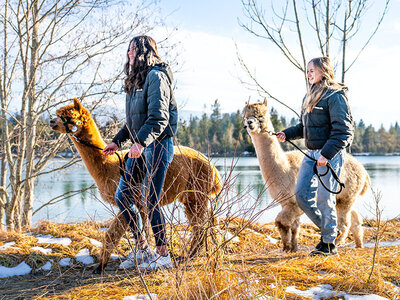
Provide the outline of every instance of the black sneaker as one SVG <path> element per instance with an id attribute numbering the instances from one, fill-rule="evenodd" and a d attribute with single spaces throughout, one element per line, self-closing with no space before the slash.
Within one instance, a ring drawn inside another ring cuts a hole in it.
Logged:
<path id="1" fill-rule="evenodd" d="M 319 250 L 316 249 L 311 252 L 310 254 L 311 256 L 320 255 L 328 256 L 333 255 L 337 255 L 338 253 L 338 252 L 335 245 L 332 243 L 325 243 L 322 241 L 321 240 L 321 245 Z"/>
<path id="2" fill-rule="evenodd" d="M 322 247 L 323 241 L 321 236 L 320 241 L 315 247 L 315 250 L 319 251 Z"/>

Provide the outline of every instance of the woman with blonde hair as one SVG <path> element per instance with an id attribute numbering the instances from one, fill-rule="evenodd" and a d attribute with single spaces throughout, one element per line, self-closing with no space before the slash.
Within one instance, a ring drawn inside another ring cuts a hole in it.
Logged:
<path id="1" fill-rule="evenodd" d="M 345 148 L 351 145 L 354 131 L 352 118 L 347 99 L 347 87 L 343 84 L 336 82 L 334 76 L 334 71 L 328 57 L 319 57 L 311 60 L 307 66 L 308 91 L 303 101 L 300 123 L 276 134 L 279 141 L 292 140 L 304 137 L 308 156 L 305 156 L 300 168 L 295 189 L 297 203 L 304 212 L 321 231 L 321 240 L 311 254 L 316 255 L 334 255 L 338 253 L 335 244 L 337 233 L 336 196 L 321 185 L 317 179 L 313 170 L 315 161 L 308 157 L 314 158 L 317 162 L 318 172 L 324 174 L 326 170 L 326 166 L 328 162 L 339 177 L 344 161 Z M 338 183 L 333 177 L 331 171 L 326 175 L 321 177 L 322 181 L 329 190 L 336 191 Z"/>

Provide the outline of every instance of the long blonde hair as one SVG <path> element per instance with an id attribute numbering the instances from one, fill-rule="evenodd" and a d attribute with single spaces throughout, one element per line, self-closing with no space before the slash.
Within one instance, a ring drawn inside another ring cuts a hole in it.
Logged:
<path id="1" fill-rule="evenodd" d="M 322 77 L 321 81 L 315 84 L 309 84 L 308 89 L 302 109 L 309 113 L 314 109 L 317 104 L 326 93 L 328 89 L 332 89 L 336 92 L 340 91 L 347 88 L 344 84 L 336 82 L 334 76 L 334 71 L 331 65 L 329 57 L 317 57 L 319 58 L 314 58 L 307 64 L 313 63 L 314 67 L 319 69 L 322 73 Z"/>

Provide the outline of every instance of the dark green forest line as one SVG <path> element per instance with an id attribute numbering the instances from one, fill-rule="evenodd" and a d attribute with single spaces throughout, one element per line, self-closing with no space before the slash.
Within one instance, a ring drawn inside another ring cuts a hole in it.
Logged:
<path id="1" fill-rule="evenodd" d="M 180 121 L 178 127 L 177 138 L 180 144 L 194 148 L 204 153 L 208 153 L 211 155 L 238 155 L 249 152 L 254 154 L 255 150 L 248 134 L 244 128 L 243 118 L 240 111 L 233 113 L 221 113 L 221 108 L 217 99 L 212 106 L 212 113 L 209 115 L 205 113 L 200 117 L 193 117 L 186 121 Z M 398 122 L 391 126 L 388 131 L 383 126 L 376 131 L 372 125 L 366 125 L 362 119 L 355 123 L 355 134 L 353 143 L 351 147 L 350 152 L 355 154 L 368 153 L 376 155 L 383 154 L 400 154 L 400 127 Z M 271 119 L 276 132 L 280 131 L 287 127 L 297 124 L 298 119 L 293 118 L 289 121 L 284 117 L 279 115 L 275 109 L 271 107 Z M 283 150 L 292 150 L 294 149 L 289 143 L 282 143 Z M 301 140 L 296 143 L 303 145 Z"/>

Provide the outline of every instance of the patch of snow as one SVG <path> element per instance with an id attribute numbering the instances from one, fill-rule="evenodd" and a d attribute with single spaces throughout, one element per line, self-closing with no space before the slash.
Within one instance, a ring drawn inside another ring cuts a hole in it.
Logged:
<path id="1" fill-rule="evenodd" d="M 262 237 L 263 234 L 256 231 L 252 229 L 247 229 L 249 232 L 257 235 L 261 235 Z"/>
<path id="2" fill-rule="evenodd" d="M 52 264 L 52 260 L 47 262 L 45 262 L 47 263 L 38 269 L 39 270 L 47 271 L 51 270 Z"/>
<path id="3" fill-rule="evenodd" d="M 274 238 L 270 236 L 266 236 L 266 238 L 269 242 L 273 244 L 277 244 L 279 241 L 279 240 Z"/>
<path id="4" fill-rule="evenodd" d="M 332 286 L 328 284 L 322 284 L 304 291 L 300 290 L 293 286 L 290 286 L 285 289 L 286 292 L 295 294 L 312 299 L 316 299 L 317 300 L 334 297 L 341 296 L 346 300 L 352 300 L 356 299 L 367 300 L 387 300 L 387 298 L 382 297 L 378 295 L 373 294 L 367 295 L 351 295 L 340 291 L 336 291 L 332 290 Z"/>
<path id="5" fill-rule="evenodd" d="M 58 244 L 62 245 L 67 246 L 72 242 L 70 238 L 55 238 L 51 235 L 42 235 L 40 234 L 35 237 L 38 239 L 38 243 L 54 244 Z"/>
<path id="6" fill-rule="evenodd" d="M 89 240 L 91 244 L 97 247 L 101 247 L 100 248 L 104 245 L 102 243 L 94 239 L 90 238 Z"/>
<path id="7" fill-rule="evenodd" d="M 322 270 L 317 272 L 319 273 L 317 274 L 326 275 L 327 273 L 327 272 Z"/>
<path id="8" fill-rule="evenodd" d="M 294 286 L 290 286 L 285 289 L 286 292 L 295 294 L 313 299 L 321 299 L 322 297 L 327 298 L 333 297 L 336 296 L 343 296 L 344 294 L 345 293 L 334 291 L 332 290 L 332 286 L 327 284 L 322 284 L 324 285 L 319 285 L 315 287 L 313 287 L 305 291 L 299 290 Z"/>
<path id="9" fill-rule="evenodd" d="M 16 249 L 16 248 L 11 246 L 15 245 L 15 243 L 13 240 L 12 242 L 8 242 L 4 244 L 1 246 L 0 247 L 0 251 L 4 251 L 8 249 Z"/>
<path id="10" fill-rule="evenodd" d="M 76 256 L 76 260 L 86 265 L 92 264 L 94 263 L 94 259 L 89 254 L 89 249 L 86 248 L 79 251 Z"/>
<path id="11" fill-rule="evenodd" d="M 63 267 L 72 265 L 71 258 L 63 258 L 59 261 L 59 265 Z"/>
<path id="12" fill-rule="evenodd" d="M 37 247 L 32 247 L 29 249 L 36 251 L 38 251 L 46 255 L 50 254 L 51 252 L 52 254 L 52 249 L 48 249 L 36 246 Z"/>
<path id="13" fill-rule="evenodd" d="M 20 264 L 15 267 L 10 268 L 6 267 L 0 265 L 0 278 L 4 278 L 13 276 L 17 276 L 29 274 L 31 272 L 32 268 L 24 262 L 21 262 Z"/>
<path id="14" fill-rule="evenodd" d="M 125 300 L 144 300 L 157 299 L 157 294 L 151 293 L 150 294 L 151 297 L 150 298 L 148 294 L 138 294 L 130 296 L 126 296 L 122 299 Z"/>
<path id="15" fill-rule="evenodd" d="M 238 236 L 235 236 L 228 231 L 229 230 L 224 231 L 220 229 L 217 230 L 223 235 L 224 240 L 229 240 L 235 242 L 240 242 L 240 240 Z"/>
<path id="16" fill-rule="evenodd" d="M 116 254 L 111 254 L 111 255 L 110 259 L 115 260 L 122 258 L 125 258 L 122 256 L 120 256 Z"/>
<path id="17" fill-rule="evenodd" d="M 98 230 L 103 232 L 107 232 L 109 228 L 99 228 Z"/>
<path id="18" fill-rule="evenodd" d="M 27 232 L 23 234 L 30 236 L 33 235 L 33 232 Z"/>
<path id="19" fill-rule="evenodd" d="M 375 294 L 363 295 L 347 295 L 347 293 L 344 297 L 345 300 L 352 300 L 356 299 L 367 300 L 386 300 L 389 298 L 385 298 Z"/>
<path id="20" fill-rule="evenodd" d="M 395 240 L 397 241 L 385 241 L 379 242 L 379 247 L 387 247 L 396 246 L 400 246 L 400 240 Z M 365 243 L 363 244 L 364 248 L 371 248 L 375 247 L 375 243 L 371 243 Z M 352 246 L 344 247 L 345 248 L 355 248 L 355 245 L 350 245 Z"/>
<path id="21" fill-rule="evenodd" d="M 385 283 L 393 287 L 393 291 L 400 294 L 400 287 L 396 285 L 391 282 L 387 281 L 384 281 Z"/>

